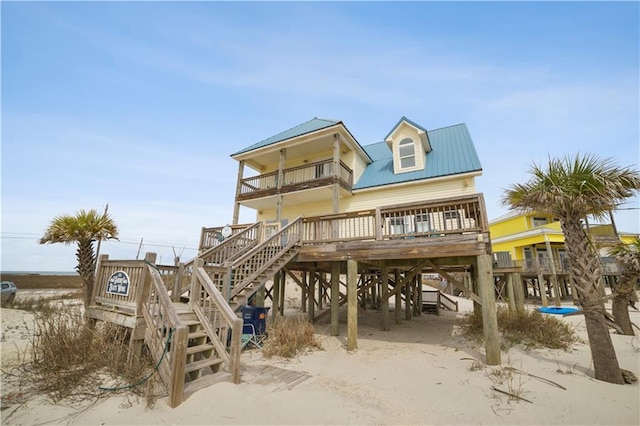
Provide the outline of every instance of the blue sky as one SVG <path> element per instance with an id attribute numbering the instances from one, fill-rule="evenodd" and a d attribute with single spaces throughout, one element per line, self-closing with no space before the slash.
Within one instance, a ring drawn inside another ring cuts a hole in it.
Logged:
<path id="1" fill-rule="evenodd" d="M 314 117 L 341 119 L 362 145 L 379 142 L 403 115 L 428 129 L 467 123 L 485 172 L 477 181 L 478 190 L 484 193 L 490 220 L 508 212 L 499 202 L 505 187 L 528 180 L 527 168 L 548 158 L 586 151 L 636 169 L 640 163 L 639 58 L 639 4 L 606 2 L 349 3 L 85 2 L 2 2 L 2 209 L 1 270 L 70 271 L 75 267 L 75 247 L 37 245 L 52 217 L 91 208 L 102 210 L 106 203 L 120 230 L 120 241 L 103 244 L 102 252 L 113 258 L 135 258 L 141 238 L 142 252 L 157 251 L 162 263 L 172 263 L 173 248 L 186 260 L 195 256 L 201 227 L 231 223 L 237 166 L 229 154 Z M 640 233 L 639 202 L 637 197 L 615 216 L 619 230 Z M 240 222 L 253 222 L 253 211 L 243 209 Z"/>

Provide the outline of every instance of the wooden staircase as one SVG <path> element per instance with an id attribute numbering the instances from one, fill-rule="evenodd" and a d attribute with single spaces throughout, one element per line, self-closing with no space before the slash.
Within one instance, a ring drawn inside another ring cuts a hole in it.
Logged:
<path id="1" fill-rule="evenodd" d="M 438 315 L 441 309 L 458 312 L 458 302 L 450 298 L 438 290 L 422 290 L 423 297 L 422 298 L 422 312 Z"/>
<path id="2" fill-rule="evenodd" d="M 187 303 L 174 303 L 181 325 L 188 326 L 188 339 L 186 351 L 184 398 L 198 390 L 223 381 L 230 381 L 231 377 L 230 373 L 222 369 L 225 360 L 219 356 L 213 343 L 202 323 Z"/>
<path id="3" fill-rule="evenodd" d="M 239 371 L 243 320 L 235 313 L 272 277 L 298 254 L 303 218 L 298 218 L 265 241 L 259 243 L 259 224 L 250 227 L 206 251 L 188 264 L 191 271 L 188 303 L 172 301 L 159 272 L 152 264 L 148 266 L 151 285 L 143 303 L 143 313 L 146 324 L 145 341 L 153 357 L 159 364 L 159 373 L 169 392 L 169 406 L 174 407 L 180 404 L 193 392 L 221 381 L 239 382 Z"/>

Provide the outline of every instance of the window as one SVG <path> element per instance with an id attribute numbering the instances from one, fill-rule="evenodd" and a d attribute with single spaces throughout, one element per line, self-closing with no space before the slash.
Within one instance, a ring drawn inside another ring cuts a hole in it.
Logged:
<path id="1" fill-rule="evenodd" d="M 444 219 L 455 219 L 459 218 L 458 212 L 454 210 L 444 211 Z"/>
<path id="2" fill-rule="evenodd" d="M 395 218 L 390 218 L 389 220 L 390 232 L 392 235 L 399 234 L 404 234 L 405 232 L 405 218 L 403 217 L 399 217 Z"/>
<path id="3" fill-rule="evenodd" d="M 400 168 L 402 169 L 414 167 L 416 166 L 415 149 L 415 145 L 412 139 L 408 138 L 404 138 L 399 144 L 399 150 Z"/>
<path id="4" fill-rule="evenodd" d="M 532 219 L 532 223 L 533 227 L 536 227 L 546 225 L 548 222 L 547 218 L 541 217 L 533 217 Z"/>
<path id="5" fill-rule="evenodd" d="M 416 232 L 421 233 L 427 233 L 431 231 L 429 224 L 429 215 L 427 214 L 417 214 L 415 218 L 415 228 Z"/>

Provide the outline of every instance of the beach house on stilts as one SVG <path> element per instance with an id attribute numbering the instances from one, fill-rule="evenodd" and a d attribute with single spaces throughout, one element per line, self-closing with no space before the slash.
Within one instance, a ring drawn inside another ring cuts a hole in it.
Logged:
<path id="1" fill-rule="evenodd" d="M 130 290 L 139 294 L 132 299 L 106 291 L 115 273 L 128 265 L 111 264 L 107 258 L 101 259 L 91 316 L 122 322 L 133 329 L 132 346 L 139 345 L 143 339 L 157 358 L 164 356 L 160 372 L 170 391 L 170 405 L 178 405 L 188 393 L 215 382 L 221 374 L 230 374 L 236 383 L 239 379 L 239 347 L 242 322 L 237 313 L 250 299 L 259 305 L 271 298 L 272 314 L 283 314 L 285 279 L 294 280 L 302 290 L 304 308 L 312 322 L 328 316 L 332 335 L 347 334 L 347 350 L 357 349 L 357 310 L 367 302 L 380 307 L 380 328 L 392 331 L 392 322 L 420 314 L 427 301 L 421 287 L 424 273 L 438 274 L 471 299 L 483 317 L 487 364 L 500 364 L 489 230 L 482 193 L 476 192 L 475 180 L 483 171 L 465 123 L 429 131 L 403 116 L 380 142 L 362 146 L 342 121 L 314 118 L 230 155 L 239 164 L 232 224 L 202 229 L 198 258 L 177 266 L 159 266 L 151 259 L 131 263 Z M 255 210 L 255 223 L 239 225 L 240 208 Z M 438 292 L 437 304 L 451 309 L 445 296 Z M 339 324 L 339 310 L 347 309 L 347 324 Z"/>

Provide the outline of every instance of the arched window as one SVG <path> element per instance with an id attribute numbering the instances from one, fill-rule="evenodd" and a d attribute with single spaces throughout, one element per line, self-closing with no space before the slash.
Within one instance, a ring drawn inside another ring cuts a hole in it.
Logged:
<path id="1" fill-rule="evenodd" d="M 415 154 L 415 145 L 412 139 L 406 138 L 399 142 L 399 150 L 400 168 L 403 169 L 408 168 L 415 167 L 416 163 Z"/>

